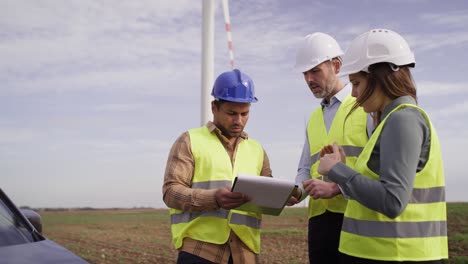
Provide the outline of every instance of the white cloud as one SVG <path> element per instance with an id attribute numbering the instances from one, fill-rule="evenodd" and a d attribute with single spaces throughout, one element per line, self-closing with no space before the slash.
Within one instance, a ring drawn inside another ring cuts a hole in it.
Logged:
<path id="1" fill-rule="evenodd" d="M 449 49 L 459 47 L 465 47 L 468 43 L 468 33 L 464 28 L 460 30 L 450 31 L 442 31 L 426 33 L 427 34 L 416 33 L 405 35 L 405 37 L 412 48 L 420 52 L 424 52 L 443 49 Z"/>
<path id="2" fill-rule="evenodd" d="M 466 99 L 459 103 L 455 103 L 439 109 L 432 114 L 434 118 L 438 118 L 442 119 L 447 118 L 454 118 L 463 116 L 467 116 L 468 112 L 468 99 Z M 467 125 L 467 124 L 463 122 L 463 125 Z"/>
<path id="3" fill-rule="evenodd" d="M 21 128 L 5 127 L 0 127 L 0 143 L 1 145 L 5 144 L 23 142 L 30 142 L 37 138 L 41 133 L 28 129 Z"/>
<path id="4" fill-rule="evenodd" d="M 51 90 L 84 89 L 91 87 L 108 86 L 118 87 L 117 82 L 127 84 L 133 88 L 140 87 L 143 82 L 159 84 L 153 77 L 159 75 L 161 80 L 170 81 L 176 67 L 182 72 L 194 66 L 180 65 L 181 61 L 191 65 L 199 60 L 200 45 L 199 34 L 199 23 L 191 23 L 200 21 L 201 4 L 196 1 L 155 1 L 122 2 L 104 1 L 85 1 L 65 2 L 59 5 L 54 1 L 20 1 L 9 4 L 1 13 L 0 28 L 5 32 L 0 40 L 0 79 L 4 80 L 5 91 L 10 91 L 26 93 Z"/>
<path id="5" fill-rule="evenodd" d="M 96 111 L 113 112 L 122 112 L 135 111 L 139 111 L 149 106 L 146 104 L 119 104 L 116 103 L 112 104 L 105 104 L 97 106 L 94 108 Z"/>
<path id="6" fill-rule="evenodd" d="M 428 13 L 420 15 L 420 18 L 427 23 L 434 25 L 446 26 L 450 27 L 459 28 L 464 28 L 464 25 L 468 24 L 468 10 L 456 10 L 458 11 L 439 13 Z"/>
<path id="7" fill-rule="evenodd" d="M 429 81 L 422 81 L 417 84 L 418 95 L 426 96 L 427 95 L 431 96 L 448 95 L 452 95 L 463 94 L 468 95 L 467 89 L 468 83 L 448 83 Z"/>
<path id="8" fill-rule="evenodd" d="M 163 96 L 182 96 L 187 94 L 186 87 L 182 86 L 170 86 L 170 83 L 174 83 L 184 76 L 192 79 L 200 77 L 193 75 L 199 72 L 193 73 L 188 65 L 181 65 L 178 71 L 174 71 L 173 67 L 164 66 L 160 67 L 153 66 L 122 69 L 115 69 L 111 68 L 100 71 L 79 72 L 43 77 L 37 77 L 33 79 L 21 79 L 7 83 L 0 93 L 1 94 L 7 94 L 28 95 L 49 92 L 61 93 L 69 91 L 94 91 L 98 90 L 111 91 L 123 90 L 138 93 L 151 94 Z M 190 70 L 188 73 L 181 76 L 182 72 Z"/>
<path id="9" fill-rule="evenodd" d="M 26 29 L 57 28 L 68 27 L 72 26 L 87 31 L 92 31 L 97 28 L 114 29 L 128 23 L 130 24 L 145 21 L 150 18 L 156 22 L 163 22 L 169 20 L 182 18 L 191 13 L 201 11 L 201 3 L 197 1 L 185 0 L 159 1 L 148 0 L 132 1 L 92 0 L 74 0 L 63 2 L 59 2 L 52 0 L 42 0 L 38 1 L 24 0 L 7 0 L 3 5 L 0 18 L 0 24 L 13 28 L 20 31 Z"/>
<path id="10" fill-rule="evenodd" d="M 464 166 L 459 166 L 466 163 L 466 157 L 465 153 L 468 146 L 468 131 L 466 127 L 462 129 L 448 130 L 439 130 L 439 136 L 446 179 L 447 199 L 450 201 L 465 201 L 468 199 L 468 195 L 466 194 L 465 187 L 468 186 L 468 178 L 464 176 L 466 175 Z"/>

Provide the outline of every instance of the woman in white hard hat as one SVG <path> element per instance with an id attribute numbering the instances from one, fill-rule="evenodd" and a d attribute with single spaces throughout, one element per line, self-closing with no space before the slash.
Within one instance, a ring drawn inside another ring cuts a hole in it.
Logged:
<path id="1" fill-rule="evenodd" d="M 356 107 L 362 106 L 366 112 L 374 114 L 376 128 L 357 161 L 353 170 L 344 164 L 345 153 L 337 144 L 323 148 L 318 171 L 340 185 L 345 195 L 349 196 L 341 233 L 339 250 L 343 254 L 341 263 L 442 263 L 448 256 L 445 191 L 445 180 L 438 137 L 426 112 L 417 105 L 416 89 L 409 69 L 415 65 L 414 56 L 407 43 L 400 35 L 390 30 L 382 29 L 375 29 L 362 34 L 352 41 L 343 58 L 342 74 L 348 74 L 356 101 Z"/>

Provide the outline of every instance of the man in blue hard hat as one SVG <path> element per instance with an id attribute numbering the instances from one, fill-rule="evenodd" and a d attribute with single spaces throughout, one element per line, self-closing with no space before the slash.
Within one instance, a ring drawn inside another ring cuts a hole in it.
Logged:
<path id="1" fill-rule="evenodd" d="M 170 209 L 172 238 L 175 248 L 179 251 L 177 263 L 258 263 L 258 255 L 260 251 L 260 229 L 261 215 L 239 211 L 233 209 L 247 202 L 248 198 L 241 193 L 231 192 L 230 187 L 234 178 L 238 173 L 271 177 L 272 173 L 268 157 L 262 146 L 256 141 L 250 138 L 244 130 L 248 120 L 251 103 L 257 102 L 253 80 L 246 74 L 236 69 L 221 74 L 216 78 L 211 95 L 215 98 L 211 103 L 213 121 L 201 127 L 188 130 L 181 135 L 172 146 L 167 162 L 163 187 L 163 200 Z"/>

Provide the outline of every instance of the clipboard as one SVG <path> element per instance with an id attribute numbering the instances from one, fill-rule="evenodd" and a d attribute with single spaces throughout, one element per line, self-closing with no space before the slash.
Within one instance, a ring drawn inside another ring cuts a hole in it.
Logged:
<path id="1" fill-rule="evenodd" d="M 261 176 L 251 175 L 239 174 L 234 180 L 231 190 L 233 192 L 240 192 L 250 197 L 250 201 L 234 209 L 249 212 L 260 213 L 258 214 L 278 215 L 282 212 L 289 199 L 298 187 L 294 181 L 284 179 Z"/>

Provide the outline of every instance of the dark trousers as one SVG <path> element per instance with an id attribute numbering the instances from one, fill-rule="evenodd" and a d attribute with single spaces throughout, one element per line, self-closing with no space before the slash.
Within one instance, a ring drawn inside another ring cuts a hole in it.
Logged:
<path id="1" fill-rule="evenodd" d="M 341 254 L 341 264 L 414 264 L 418 263 L 425 264 L 443 264 L 444 262 L 443 260 L 429 261 L 405 261 L 401 262 L 391 261 L 385 261 L 371 260 L 354 257 L 343 254 Z"/>
<path id="2" fill-rule="evenodd" d="M 309 260 L 310 264 L 336 264 L 340 263 L 340 254 L 338 250 L 340 234 L 344 214 L 327 211 L 323 214 L 309 219 L 308 234 L 308 238 Z"/>
<path id="3" fill-rule="evenodd" d="M 177 264 L 214 264 L 214 263 L 198 256 L 182 251 L 179 251 L 177 262 Z M 229 261 L 228 263 L 231 264 L 233 263 L 232 256 L 230 256 Z"/>

